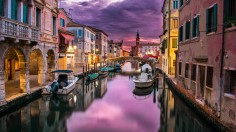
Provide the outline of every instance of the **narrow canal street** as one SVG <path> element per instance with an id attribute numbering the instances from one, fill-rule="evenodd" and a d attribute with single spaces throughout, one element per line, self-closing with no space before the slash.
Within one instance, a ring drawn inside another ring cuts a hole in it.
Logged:
<path id="1" fill-rule="evenodd" d="M 199 132 L 203 131 L 212 132 L 218 131 L 210 125 L 190 108 L 176 95 L 172 91 L 166 83 L 164 88 L 162 75 L 159 75 L 158 81 L 155 81 L 156 85 L 142 92 L 136 89 L 132 80 L 133 76 L 126 75 L 122 75 L 118 73 L 109 73 L 109 76 L 105 78 L 100 78 L 97 80 L 88 84 L 84 83 L 84 79 L 80 79 L 75 90 L 67 96 L 43 96 L 19 109 L 5 115 L 0 118 L 0 131 L 3 132 L 29 131 L 40 132 L 60 131 L 79 132 L 154 132 L 158 131 L 163 132 L 169 132 L 173 131 L 178 132 Z M 128 62 L 123 66 L 129 69 L 134 70 Z M 133 92 L 135 88 L 136 92 Z"/>

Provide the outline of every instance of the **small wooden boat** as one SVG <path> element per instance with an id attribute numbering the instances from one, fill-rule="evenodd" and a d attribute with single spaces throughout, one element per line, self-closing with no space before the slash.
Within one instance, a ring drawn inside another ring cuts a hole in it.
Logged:
<path id="1" fill-rule="evenodd" d="M 116 71 L 117 70 L 121 70 L 121 66 L 118 62 L 115 66 Z"/>
<path id="2" fill-rule="evenodd" d="M 115 68 L 111 66 L 107 66 L 109 67 L 105 67 L 101 68 L 101 72 L 107 72 L 105 71 L 111 72 L 115 70 Z"/>
<path id="3" fill-rule="evenodd" d="M 53 81 L 52 84 L 46 86 L 42 89 L 42 93 L 43 95 L 48 94 L 52 94 L 52 95 L 56 94 L 61 95 L 66 95 L 70 93 L 75 87 L 76 83 L 77 82 L 79 78 L 72 75 L 73 71 L 71 70 L 54 70 L 56 71 L 51 72 L 55 74 L 56 72 L 58 75 L 58 79 Z"/>
<path id="4" fill-rule="evenodd" d="M 86 78 L 86 81 L 91 81 L 97 79 L 99 75 L 98 73 L 91 73 L 93 74 L 88 74 Z"/>
<path id="5" fill-rule="evenodd" d="M 150 65 L 146 64 L 144 66 L 143 64 L 141 71 L 141 75 L 139 77 L 135 77 L 133 80 L 134 84 L 135 82 L 135 87 L 140 88 L 147 88 L 152 86 L 154 81 L 154 79 L 152 73 L 152 69 Z"/>

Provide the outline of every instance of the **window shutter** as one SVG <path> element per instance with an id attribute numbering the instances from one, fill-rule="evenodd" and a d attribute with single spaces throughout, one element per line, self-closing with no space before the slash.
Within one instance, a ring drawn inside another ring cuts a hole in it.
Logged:
<path id="1" fill-rule="evenodd" d="M 0 16 L 4 16 L 4 1 L 6 0 L 0 0 Z"/>
<path id="2" fill-rule="evenodd" d="M 208 24 L 208 14 L 209 16 L 208 12 L 209 14 L 209 9 L 206 9 L 206 33 L 210 32 L 209 31 Z"/>
<path id="3" fill-rule="evenodd" d="M 23 4 L 23 21 L 24 23 L 28 23 L 28 8 L 27 4 Z"/>
<path id="4" fill-rule="evenodd" d="M 215 4 L 214 7 L 213 11 L 214 10 L 213 16 L 214 14 L 213 18 L 214 22 L 213 21 L 214 27 L 213 31 L 214 30 L 216 33 L 217 29 L 217 4 Z"/>
<path id="5" fill-rule="evenodd" d="M 199 17 L 201 16 L 197 16 L 197 21 L 196 26 L 197 24 L 196 32 L 196 36 L 200 36 L 199 27 L 200 29 L 199 24 Z"/>
<path id="6" fill-rule="evenodd" d="M 195 32 L 196 34 L 196 28 L 194 27 L 195 23 L 195 19 L 193 17 L 192 22 L 192 36 L 195 37 L 196 37 Z"/>
<path id="7" fill-rule="evenodd" d="M 11 0 L 11 19 L 17 20 L 17 1 L 15 0 Z"/>

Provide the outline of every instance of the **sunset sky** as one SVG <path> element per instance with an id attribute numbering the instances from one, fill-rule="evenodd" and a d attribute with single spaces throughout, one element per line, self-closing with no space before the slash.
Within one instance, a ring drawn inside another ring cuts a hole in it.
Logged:
<path id="1" fill-rule="evenodd" d="M 140 33 L 141 41 L 146 42 L 159 42 L 158 38 L 162 31 L 162 16 L 161 11 L 163 0 L 61 0 L 61 4 L 58 4 L 68 12 L 70 8 L 72 9 L 71 13 L 74 21 L 87 25 L 93 26 L 102 30 L 103 30 L 109 34 L 109 39 L 118 40 L 124 40 L 125 45 L 129 45 L 133 44 L 136 36 L 136 32 L 139 31 Z"/>

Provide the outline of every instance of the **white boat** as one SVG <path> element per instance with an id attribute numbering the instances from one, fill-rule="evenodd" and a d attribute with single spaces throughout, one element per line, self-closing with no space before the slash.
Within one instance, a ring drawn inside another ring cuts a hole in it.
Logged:
<path id="1" fill-rule="evenodd" d="M 154 79 L 152 73 L 152 69 L 150 65 L 146 64 L 142 66 L 141 71 L 141 75 L 139 77 L 135 77 L 133 80 L 134 84 L 135 82 L 135 87 L 140 88 L 147 88 L 152 86 L 153 85 Z"/>
<path id="2" fill-rule="evenodd" d="M 70 93 L 75 87 L 76 83 L 77 82 L 79 78 L 72 75 L 73 71 L 71 70 L 56 70 L 51 73 L 57 73 L 58 75 L 58 79 L 53 81 L 53 83 L 44 87 L 42 90 L 42 94 L 44 94 L 42 95 L 49 94 L 66 95 Z"/>

